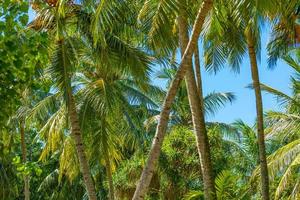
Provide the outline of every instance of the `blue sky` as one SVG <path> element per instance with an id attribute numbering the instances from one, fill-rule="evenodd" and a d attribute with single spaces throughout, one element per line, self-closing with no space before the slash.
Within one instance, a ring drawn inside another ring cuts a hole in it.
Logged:
<path id="1" fill-rule="evenodd" d="M 246 55 L 241 66 L 241 70 L 239 74 L 235 74 L 228 69 L 225 68 L 216 75 L 208 74 L 207 72 L 203 72 L 203 80 L 204 92 L 205 94 L 211 91 L 228 91 L 233 92 L 236 96 L 236 101 L 232 105 L 228 105 L 219 111 L 214 117 L 210 117 L 206 120 L 212 120 L 230 123 L 237 119 L 241 119 L 250 124 L 254 124 L 256 116 L 254 91 L 245 87 L 252 82 L 250 66 L 248 56 Z M 290 81 L 290 77 L 293 73 L 293 70 L 284 61 L 280 60 L 275 68 L 272 70 L 267 67 L 267 61 L 268 57 L 267 55 L 266 46 L 269 40 L 270 33 L 270 27 L 266 26 L 262 33 L 261 39 L 262 43 L 261 61 L 259 64 L 260 81 L 264 84 L 268 85 L 286 93 L 290 95 L 290 90 L 289 85 Z M 279 110 L 281 109 L 273 95 L 263 93 L 263 101 L 264 111 L 273 110 Z"/>
<path id="2" fill-rule="evenodd" d="M 245 56 L 239 74 L 235 74 L 226 67 L 215 75 L 208 73 L 203 70 L 202 71 L 203 86 L 204 94 L 214 91 L 219 92 L 233 92 L 237 98 L 233 104 L 228 104 L 223 108 L 214 116 L 208 116 L 207 121 L 214 121 L 230 123 L 238 119 L 241 119 L 250 124 L 254 124 L 256 115 L 254 91 L 245 87 L 252 82 L 249 60 L 246 54 Z M 289 79 L 293 72 L 291 68 L 287 64 L 282 61 L 278 62 L 276 67 L 272 70 L 268 69 L 267 64 L 267 58 L 266 46 L 269 40 L 270 33 L 270 27 L 267 25 L 263 28 L 261 38 L 262 42 L 261 61 L 259 64 L 259 70 L 261 82 L 289 94 L 290 93 L 289 84 Z M 273 110 L 280 110 L 275 98 L 272 95 L 263 93 L 263 101 L 264 111 Z M 154 83 L 158 84 L 163 87 L 164 87 L 160 80 L 156 79 L 155 78 Z M 34 14 L 31 9 L 29 12 L 30 20 L 34 18 Z"/>

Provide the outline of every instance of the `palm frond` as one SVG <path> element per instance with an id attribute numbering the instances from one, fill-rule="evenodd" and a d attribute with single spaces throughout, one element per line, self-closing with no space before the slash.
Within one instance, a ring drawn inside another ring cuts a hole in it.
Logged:
<path id="1" fill-rule="evenodd" d="M 268 111 L 266 115 L 266 119 L 269 124 L 269 126 L 266 131 L 267 133 L 266 137 L 267 139 L 271 139 L 275 137 L 279 137 L 282 135 L 285 137 L 291 137 L 296 134 L 298 134 L 298 129 L 299 131 L 300 126 L 299 122 L 300 118 L 298 115 L 289 113 L 272 111 Z"/>
<path id="2" fill-rule="evenodd" d="M 57 169 L 55 169 L 55 170 L 48 174 L 41 183 L 38 188 L 37 191 L 40 192 L 47 190 L 49 190 L 49 188 L 51 188 L 55 187 L 58 183 L 59 170 Z"/>
<path id="3" fill-rule="evenodd" d="M 300 140 L 298 139 L 284 146 L 279 149 L 274 153 L 270 156 L 268 158 L 268 165 L 270 176 L 271 179 L 275 177 L 277 173 L 287 168 L 295 159 L 299 154 L 300 152 Z"/>
<path id="4" fill-rule="evenodd" d="M 298 102 L 298 100 L 293 98 L 288 95 L 283 93 L 284 92 L 280 92 L 280 91 L 266 85 L 262 84 L 260 85 L 262 86 L 260 86 L 263 91 L 266 91 L 271 94 L 275 96 L 276 96 L 277 101 L 282 105 L 286 105 L 288 103 L 293 103 L 299 106 L 300 108 L 300 102 Z"/>
<path id="5" fill-rule="evenodd" d="M 204 106 L 206 114 L 209 114 L 214 115 L 220 107 L 224 106 L 227 102 L 232 103 L 235 99 L 235 98 L 234 94 L 229 92 L 225 93 L 221 93 L 213 92 L 211 93 L 210 93 L 204 97 Z"/>
<path id="6" fill-rule="evenodd" d="M 226 199 L 234 198 L 236 194 L 234 193 L 237 191 L 235 191 L 233 186 L 236 184 L 237 178 L 237 177 L 233 175 L 231 171 L 227 170 L 228 171 L 223 170 L 225 171 L 220 172 L 216 178 L 215 181 L 217 193 L 218 199 L 228 198 Z"/>
<path id="7" fill-rule="evenodd" d="M 293 168 L 297 166 L 299 166 L 300 162 L 300 154 L 298 154 L 298 155 L 288 167 L 285 172 L 281 178 L 281 179 L 276 189 L 275 195 L 274 197 L 275 199 L 279 199 L 279 198 L 285 189 L 288 188 L 288 184 L 293 181 Z"/>
<path id="8" fill-rule="evenodd" d="M 55 94 L 51 94 L 40 101 L 31 109 L 28 115 L 28 118 L 38 119 L 43 120 L 47 119 L 49 116 L 49 114 L 53 113 L 58 107 L 58 100 L 59 94 L 57 93 Z"/>
<path id="9" fill-rule="evenodd" d="M 102 44 L 100 45 L 106 46 L 106 36 L 107 32 L 112 32 L 113 28 L 117 24 L 121 25 L 121 24 L 127 22 L 125 21 L 130 15 L 131 11 L 130 7 L 126 1 L 122 0 L 121 1 L 117 0 L 108 1 L 106 0 L 102 0 L 104 1 L 100 1 L 96 8 L 95 13 L 92 17 L 91 22 L 91 32 L 93 36 L 94 43 L 97 44 L 98 42 Z"/>
<path id="10" fill-rule="evenodd" d="M 75 51 L 75 50 L 69 39 L 65 40 L 61 39 L 63 40 L 58 41 L 55 46 L 52 54 L 51 65 L 47 70 L 46 73 L 50 75 L 54 81 L 57 88 L 59 88 L 64 94 L 66 101 L 68 101 L 68 94 L 71 94 L 71 82 L 72 74 L 73 76 L 75 66 L 74 61 L 76 60 Z"/>
<path id="11" fill-rule="evenodd" d="M 203 192 L 201 191 L 192 191 L 188 192 L 184 197 L 184 200 L 197 200 L 204 196 Z"/>
<path id="12" fill-rule="evenodd" d="M 53 153 L 60 149 L 62 142 L 63 144 L 64 136 L 64 130 L 66 126 L 66 114 L 65 107 L 63 106 L 58 110 L 48 119 L 46 123 L 42 128 L 37 136 L 38 137 L 45 141 L 45 146 L 44 144 L 43 150 L 40 156 L 40 160 L 45 160 L 48 155 L 49 155 L 51 151 Z"/>
<path id="13" fill-rule="evenodd" d="M 284 61 L 298 73 L 300 73 L 300 65 L 299 60 L 297 63 L 297 60 L 290 55 L 286 55 L 284 58 Z"/>
<path id="14" fill-rule="evenodd" d="M 80 170 L 79 167 L 79 163 L 76 152 L 75 145 L 74 141 L 70 138 L 72 137 L 67 137 L 64 141 L 61 154 L 59 161 L 59 173 L 58 180 L 61 181 L 63 175 L 66 175 L 69 180 L 71 181 L 75 179 L 79 174 Z"/>
<path id="15" fill-rule="evenodd" d="M 298 179 L 296 183 L 297 184 L 295 184 L 293 189 L 289 198 L 292 199 L 298 199 L 300 197 L 299 193 L 300 195 L 300 182 Z"/>
<path id="16" fill-rule="evenodd" d="M 176 34 L 173 32 L 175 24 L 176 15 L 180 6 L 180 1 L 174 0 L 176 1 L 170 0 L 146 0 L 140 12 L 138 18 L 141 21 L 142 27 L 149 37 L 149 43 L 152 48 L 157 51 L 162 51 L 167 55 L 171 53 L 173 49 L 175 49 L 177 45 L 177 40 L 174 39 Z"/>

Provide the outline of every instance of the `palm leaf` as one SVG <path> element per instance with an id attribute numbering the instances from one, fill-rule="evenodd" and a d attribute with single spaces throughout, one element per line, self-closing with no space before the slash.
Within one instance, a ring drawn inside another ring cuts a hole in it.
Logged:
<path id="1" fill-rule="evenodd" d="M 173 33 L 175 22 L 176 15 L 180 6 L 180 1 L 166 0 L 146 0 L 140 12 L 138 18 L 141 21 L 142 27 L 147 34 L 148 32 L 149 38 L 149 43 L 152 49 L 159 51 L 163 51 L 167 55 L 171 53 L 173 49 L 175 49 L 178 43 L 174 39 L 175 34 Z"/>
<path id="2" fill-rule="evenodd" d="M 210 93 L 204 97 L 204 106 L 206 114 L 209 114 L 214 115 L 218 109 L 223 106 L 228 102 L 232 103 L 235 99 L 235 95 L 234 97 L 233 93 L 228 92 L 226 93 L 219 93 L 214 92 Z"/>
<path id="3" fill-rule="evenodd" d="M 280 199 L 279 198 L 283 192 L 288 186 L 289 183 L 293 181 L 293 168 L 297 166 L 299 166 L 300 162 L 300 154 L 298 154 L 298 155 L 288 167 L 285 172 L 281 178 L 281 179 L 276 189 L 275 196 L 274 198 L 276 199 Z"/>

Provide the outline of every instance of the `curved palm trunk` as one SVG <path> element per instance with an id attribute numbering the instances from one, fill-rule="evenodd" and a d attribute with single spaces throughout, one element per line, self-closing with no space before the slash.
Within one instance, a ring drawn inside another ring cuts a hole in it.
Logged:
<path id="1" fill-rule="evenodd" d="M 254 46 L 253 38 L 250 32 L 246 35 L 247 39 L 248 51 L 250 59 L 252 77 L 253 85 L 255 92 L 256 101 L 257 123 L 258 142 L 259 152 L 260 171 L 261 175 L 261 182 L 262 196 L 264 200 L 269 200 L 269 181 L 267 163 L 265 147 L 264 133 L 263 114 L 263 108 L 261 92 L 259 77 L 258 67 L 257 65 L 256 54 Z"/>
<path id="2" fill-rule="evenodd" d="M 216 192 L 214 182 L 213 171 L 211 162 L 210 149 L 206 128 L 204 114 L 202 90 L 201 86 L 197 88 L 192 62 L 192 58 L 185 63 L 187 70 L 185 78 L 187 89 L 189 102 L 192 115 L 193 126 L 196 137 L 196 143 L 200 160 L 201 167 L 204 186 L 204 195 L 205 199 L 216 199 Z M 181 54 L 183 54 L 189 39 L 188 32 L 188 28 L 187 21 L 185 17 L 184 11 L 181 11 L 181 15 L 178 19 L 179 34 L 179 38 L 181 47 Z M 200 76 L 200 70 L 198 73 Z"/>
<path id="3" fill-rule="evenodd" d="M 199 52 L 199 48 L 198 44 L 197 44 L 194 54 L 195 65 L 196 81 L 198 92 L 200 97 L 203 96 L 202 91 L 202 85 L 201 70 L 200 61 Z M 201 87 L 201 92 L 200 90 Z"/>
<path id="4" fill-rule="evenodd" d="M 150 183 L 159 157 L 160 151 L 163 141 L 167 127 L 170 112 L 172 103 L 176 95 L 176 93 L 180 83 L 184 76 L 187 69 L 186 68 L 185 62 L 191 59 L 195 48 L 206 16 L 211 9 L 213 4 L 211 0 L 204 0 L 201 7 L 199 9 L 194 25 L 191 37 L 184 54 L 182 57 L 182 61 L 166 95 L 160 115 L 160 119 L 156 129 L 156 133 L 153 139 L 152 145 L 147 162 L 144 168 L 139 182 L 137 186 L 136 190 L 132 199 L 135 200 L 140 200 L 144 199 Z"/>
<path id="5" fill-rule="evenodd" d="M 81 134 L 80 126 L 77 113 L 73 95 L 68 92 L 68 101 L 68 112 L 70 120 L 71 126 L 71 134 L 73 139 L 74 139 L 77 152 L 79 160 L 80 166 L 87 192 L 90 200 L 95 200 L 97 199 L 94 185 L 93 181 L 91 177 L 90 169 L 88 163 L 85 153 L 82 139 Z"/>
<path id="6" fill-rule="evenodd" d="M 23 164 L 25 164 L 27 160 L 27 152 L 26 148 L 25 133 L 25 121 L 23 120 L 21 120 L 20 125 L 21 142 L 22 159 Z M 29 200 L 30 198 L 29 180 L 29 179 L 28 175 L 24 175 L 24 194 L 25 200 Z"/>
<path id="7" fill-rule="evenodd" d="M 106 151 L 104 156 L 106 168 L 106 170 L 109 186 L 109 198 L 110 200 L 114 200 L 114 189 L 112 176 L 111 165 L 109 157 L 108 152 Z"/>

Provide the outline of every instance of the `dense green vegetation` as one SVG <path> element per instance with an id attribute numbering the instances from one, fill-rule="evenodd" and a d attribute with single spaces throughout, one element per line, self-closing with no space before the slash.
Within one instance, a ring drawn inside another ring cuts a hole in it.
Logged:
<path id="1" fill-rule="evenodd" d="M 0 8 L 0 199 L 7 200 L 22 199 L 69 200 L 86 199 L 133 200 L 148 199 L 185 200 L 206 199 L 210 200 L 257 199 L 300 199 L 300 52 L 300 3 L 296 0 L 112 0 L 87 0 L 83 1 L 63 0 L 1 0 Z M 217 115 L 219 110 L 235 101 L 237 97 L 229 91 L 211 91 L 204 97 L 200 63 L 204 63 L 205 70 L 216 73 L 225 66 L 238 73 L 244 57 L 249 57 L 252 82 L 249 92 L 255 93 L 256 111 L 256 124 L 250 125 L 238 120 L 230 124 L 205 120 L 208 115 Z M 291 79 L 291 96 L 260 83 L 258 70 L 261 47 L 260 37 L 264 22 L 272 25 L 271 39 L 267 46 L 269 67 L 276 67 L 277 60 L 281 59 L 295 71 Z M 261 92 L 266 92 L 276 97 L 282 110 L 264 112 Z M 154 82 L 155 78 L 163 79 L 167 87 L 160 87 Z M 29 20 L 29 12 L 35 17 Z M 198 52 L 203 50 L 203 57 Z"/>

